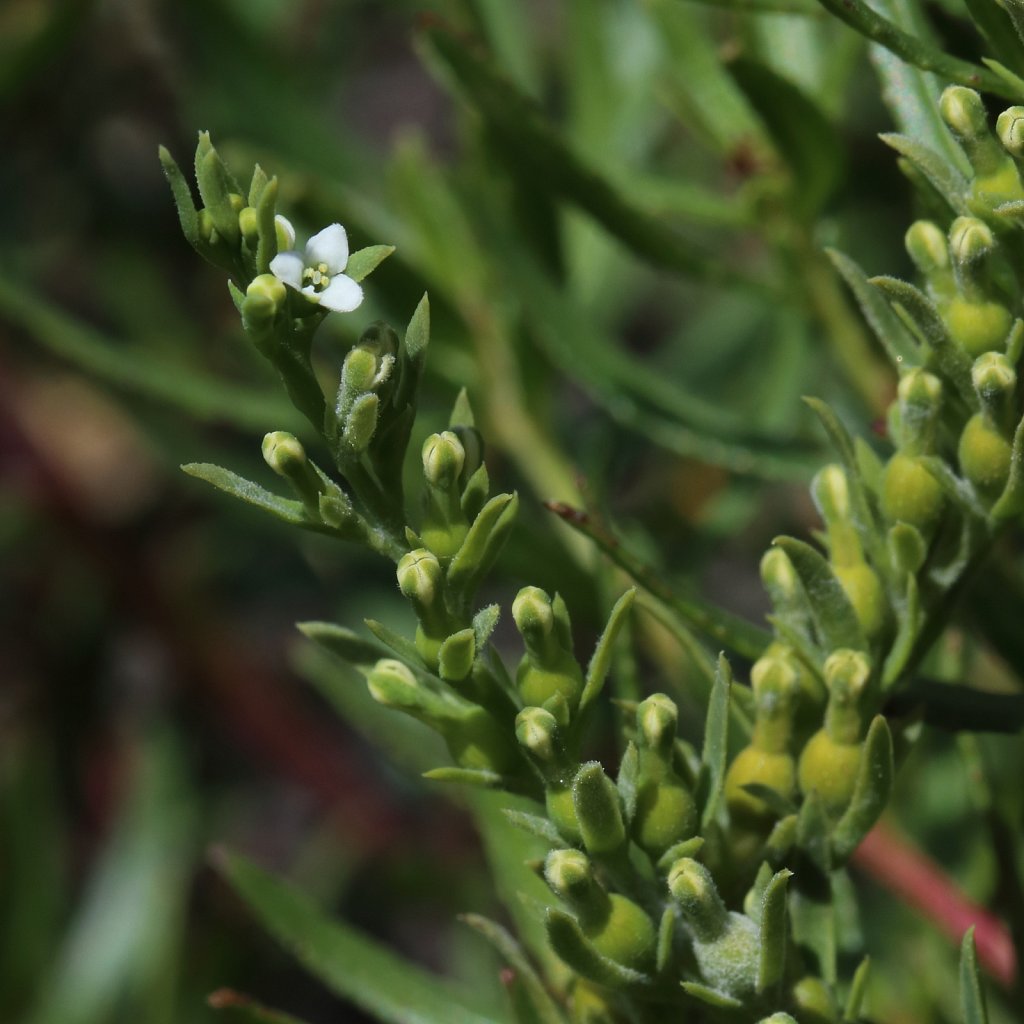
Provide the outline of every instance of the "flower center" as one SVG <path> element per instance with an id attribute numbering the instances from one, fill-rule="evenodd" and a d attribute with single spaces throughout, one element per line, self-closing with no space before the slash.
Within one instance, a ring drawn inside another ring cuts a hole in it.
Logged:
<path id="1" fill-rule="evenodd" d="M 302 280 L 304 286 L 311 286 L 315 292 L 319 293 L 325 289 L 330 283 L 331 277 L 326 263 L 321 262 L 314 266 L 304 268 Z"/>

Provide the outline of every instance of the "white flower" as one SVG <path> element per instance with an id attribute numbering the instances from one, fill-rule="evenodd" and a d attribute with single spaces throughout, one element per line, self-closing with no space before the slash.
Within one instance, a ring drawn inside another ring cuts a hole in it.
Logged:
<path id="1" fill-rule="evenodd" d="M 357 308 L 363 300 L 363 291 L 359 284 L 343 273 L 348 263 L 349 249 L 346 231 L 342 225 L 335 222 L 310 238 L 302 253 L 292 249 L 278 253 L 270 263 L 270 272 L 284 284 L 302 293 L 312 301 L 332 311 L 348 312 Z M 275 220 L 280 234 L 290 245 L 294 245 L 294 230 L 288 220 L 279 215 Z"/>

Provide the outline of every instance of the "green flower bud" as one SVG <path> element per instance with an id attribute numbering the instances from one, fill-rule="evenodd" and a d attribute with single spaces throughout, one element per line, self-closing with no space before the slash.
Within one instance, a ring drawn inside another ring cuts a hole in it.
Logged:
<path id="1" fill-rule="evenodd" d="M 587 851 L 594 856 L 608 856 L 622 853 L 626 844 L 626 835 L 618 791 L 598 762 L 592 761 L 581 766 L 572 783 L 573 801 L 581 835 Z"/>
<path id="2" fill-rule="evenodd" d="M 532 756 L 540 764 L 546 766 L 560 765 L 564 759 L 560 744 L 558 723 L 550 712 L 540 707 L 527 707 L 521 710 L 515 719 L 515 732 L 517 740 Z"/>
<path id="3" fill-rule="evenodd" d="M 423 446 L 422 455 L 424 475 L 428 483 L 435 487 L 447 490 L 455 489 L 464 466 L 466 454 L 462 444 L 457 435 L 452 431 L 445 431 L 440 434 L 434 434 L 427 438 Z"/>
<path id="4" fill-rule="evenodd" d="M 884 515 L 892 522 L 903 522 L 915 527 L 926 539 L 930 537 L 936 527 L 945 507 L 945 497 L 941 485 L 926 467 L 915 457 L 898 453 L 891 458 L 884 471 L 881 492 L 881 505 Z"/>
<path id="5" fill-rule="evenodd" d="M 443 595 L 444 573 L 439 561 L 430 551 L 420 548 L 409 552 L 402 557 L 397 566 L 396 574 L 401 592 L 412 603 L 419 622 L 416 634 L 417 649 L 431 669 L 438 669 L 441 644 L 460 626 L 452 620 L 445 607 Z"/>
<path id="6" fill-rule="evenodd" d="M 973 302 L 956 298 L 947 305 L 944 311 L 944 318 L 951 337 L 968 355 L 974 358 L 986 352 L 1002 349 L 1006 342 L 1013 320 L 1011 313 L 999 303 L 988 301 Z"/>
<path id="7" fill-rule="evenodd" d="M 620 965 L 639 971 L 649 971 L 653 967 L 657 939 L 654 926 L 647 914 L 633 902 L 618 894 L 607 894 L 599 884 L 585 855 L 575 850 L 554 850 L 548 856 L 545 863 L 545 878 L 553 890 L 570 904 L 576 913 L 583 934 L 600 954 Z"/>
<path id="8" fill-rule="evenodd" d="M 636 807 L 631 827 L 634 840 L 655 860 L 673 845 L 694 835 L 699 825 L 696 803 L 691 793 L 674 769 L 673 762 L 678 710 L 674 702 L 663 694 L 655 694 L 641 702 L 637 710 L 638 772 Z"/>
<path id="9" fill-rule="evenodd" d="M 271 330 L 278 317 L 286 307 L 287 291 L 286 286 L 271 274 L 258 275 L 249 285 L 242 304 L 241 313 L 245 329 L 250 333 L 265 334 Z"/>
<path id="10" fill-rule="evenodd" d="M 582 671 L 571 652 L 566 650 L 562 644 L 551 599 L 544 591 L 536 587 L 526 587 L 520 591 L 513 603 L 512 611 L 514 621 L 526 644 L 526 653 L 517 670 L 517 684 L 524 703 L 537 706 L 543 705 L 558 694 L 564 698 L 571 712 L 576 709 L 583 687 Z"/>
<path id="11" fill-rule="evenodd" d="M 798 774 L 801 790 L 806 794 L 815 791 L 821 800 L 825 813 L 833 820 L 838 819 L 849 804 L 856 784 L 862 742 L 865 730 L 861 705 L 870 682 L 871 668 L 866 656 L 860 652 L 842 649 L 831 654 L 825 664 L 825 675 L 830 694 L 824 728 L 814 735 L 801 753 Z"/>
<path id="12" fill-rule="evenodd" d="M 638 705 L 636 715 L 638 735 L 643 747 L 657 752 L 662 759 L 670 762 L 677 733 L 678 709 L 675 703 L 664 694 L 658 693 L 650 696 Z"/>
<path id="13" fill-rule="evenodd" d="M 796 672 L 790 661 L 768 655 L 759 659 L 752 668 L 751 677 L 756 703 L 756 718 L 751 743 L 733 760 L 726 775 L 724 793 L 731 820 L 740 825 L 757 829 L 771 827 L 777 816 L 762 799 L 748 792 L 744 787 L 756 783 L 772 789 L 785 799 L 791 799 L 796 793 L 796 766 L 790 750 L 800 685 Z"/>
<path id="14" fill-rule="evenodd" d="M 694 936 L 693 951 L 703 979 L 709 987 L 744 1002 L 755 997 L 760 960 L 760 939 L 756 925 L 750 918 L 726 910 L 708 869 L 691 858 L 682 858 L 671 867 L 668 879 L 668 886 Z"/>
<path id="15" fill-rule="evenodd" d="M 262 445 L 262 455 L 268 466 L 278 475 L 288 480 L 306 508 L 318 515 L 321 494 L 325 489 L 326 485 L 308 461 L 303 446 L 292 434 L 282 431 L 274 431 L 265 435 Z"/>
<path id="16" fill-rule="evenodd" d="M 990 352 L 978 357 L 972 368 L 972 382 L 984 412 L 990 420 L 992 426 L 1009 438 L 1013 432 L 1017 418 L 1015 397 L 1017 384 L 1017 374 L 1008 357 L 1002 353 Z"/>
<path id="17" fill-rule="evenodd" d="M 253 206 L 246 206 L 239 213 L 239 227 L 243 238 L 251 249 L 255 250 L 259 236 L 259 220 L 258 211 Z"/>
<path id="18" fill-rule="evenodd" d="M 997 118 L 996 131 L 1000 141 L 1006 150 L 1014 157 L 1018 159 L 1024 159 L 1024 106 L 1013 106 L 1003 111 Z"/>
<path id="19" fill-rule="evenodd" d="M 424 544 L 442 559 L 449 559 L 458 552 L 468 532 L 468 523 L 461 507 L 461 489 L 459 481 L 465 464 L 465 451 L 455 432 L 445 431 L 428 437 L 423 446 L 422 457 L 424 476 L 427 484 L 425 512 L 420 534 Z"/>
<path id="20" fill-rule="evenodd" d="M 961 86 L 950 86 L 944 92 L 940 100 L 941 115 L 963 148 L 975 173 L 973 189 L 976 195 L 1003 198 L 1016 196 L 1021 187 L 1014 163 L 993 136 L 989 128 L 985 109 L 978 92 Z"/>
<path id="21" fill-rule="evenodd" d="M 931 221 L 915 221 L 905 234 L 905 246 L 909 256 L 927 283 L 929 291 L 933 297 L 939 299 L 952 297 L 954 290 L 954 284 L 946 237 L 940 228 Z"/>
<path id="22" fill-rule="evenodd" d="M 962 474 L 986 501 L 993 502 L 1002 494 L 1009 478 L 1012 459 L 1012 445 L 984 413 L 977 413 L 969 420 L 960 437 L 958 448 L 958 460 Z"/>
<path id="23" fill-rule="evenodd" d="M 836 1001 L 828 985 L 820 978 L 809 975 L 798 980 L 791 991 L 794 1009 L 798 1011 L 801 1024 L 838 1024 L 841 1018 Z"/>

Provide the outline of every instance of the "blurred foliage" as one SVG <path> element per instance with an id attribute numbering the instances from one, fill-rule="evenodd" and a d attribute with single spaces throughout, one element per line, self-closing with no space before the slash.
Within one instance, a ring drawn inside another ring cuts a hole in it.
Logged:
<path id="1" fill-rule="evenodd" d="M 196 128 L 212 130 L 231 164 L 259 162 L 282 178 L 280 205 L 302 229 L 341 220 L 355 243 L 390 242 L 398 251 L 376 274 L 362 318 L 406 322 L 425 286 L 432 296 L 433 338 L 417 440 L 442 425 L 458 387 L 467 386 L 489 444 L 491 477 L 524 496 L 522 519 L 497 572 L 502 595 L 527 582 L 563 592 L 585 647 L 598 635 L 614 588 L 610 569 L 595 589 L 593 548 L 542 509 L 542 501 L 587 502 L 683 596 L 702 594 L 758 623 L 766 610 L 755 572 L 759 551 L 778 532 L 806 533 L 815 517 L 801 487 L 822 460 L 823 438 L 799 396 L 823 395 L 847 422 L 872 423 L 893 398 L 895 375 L 823 250 L 833 245 L 864 266 L 907 277 L 901 235 L 914 214 L 909 189 L 876 133 L 898 129 L 963 162 L 935 111 L 939 82 L 801 0 L 743 0 L 715 5 L 659 0 L 302 2 L 271 0 L 9 0 L 0 11 L 0 99 L 7 128 L 0 177 L 0 535 L 4 573 L 0 610 L 0 1020 L 28 1024 L 217 1020 L 204 996 L 225 985 L 312 1021 L 340 1020 L 336 1002 L 284 962 L 204 862 L 206 844 L 222 840 L 297 880 L 360 929 L 475 988 L 477 1006 L 501 1005 L 497 965 L 453 913 L 499 914 L 478 851 L 510 855 L 428 785 L 397 774 L 356 729 L 325 715 L 322 694 L 364 724 L 366 699 L 291 633 L 296 618 L 412 622 L 385 565 L 319 537 L 291 539 L 254 512 L 210 499 L 176 470 L 199 456 L 264 475 L 252 437 L 269 426 L 309 436 L 267 368 L 243 341 L 224 285 L 183 246 L 156 156 L 158 142 L 189 153 Z M 1020 861 L 1002 823 L 1020 820 L 1021 747 L 988 737 L 916 754 L 902 772 L 896 805 L 902 826 L 980 903 L 1000 903 L 998 857 Z M 957 952 L 865 882 L 878 1020 L 945 1021 Z M 930 670 L 1001 692 L 1018 692 L 1021 648 L 1011 594 L 1021 594 L 1019 542 L 1011 543 Z M 623 698 L 663 686 L 684 706 L 682 730 L 695 740 L 706 694 L 686 692 L 696 654 L 647 626 L 651 663 L 615 672 Z M 986 51 L 962 4 L 884 0 L 871 6 L 904 30 L 975 64 Z M 325 376 L 355 340 L 355 327 L 341 317 L 315 355 Z M 410 754 L 404 724 L 379 715 L 374 743 Z M 1019 72 L 1001 46 L 1001 6 L 970 2 L 988 11 L 993 54 Z M 976 831 L 993 836 L 989 856 L 963 838 Z"/>

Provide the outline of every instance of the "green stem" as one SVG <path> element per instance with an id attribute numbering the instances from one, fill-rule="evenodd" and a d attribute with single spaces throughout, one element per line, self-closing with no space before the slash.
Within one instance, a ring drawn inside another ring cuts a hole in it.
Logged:
<path id="1" fill-rule="evenodd" d="M 889 50 L 905 61 L 925 71 L 931 71 L 952 82 L 991 93 L 1011 101 L 1019 99 L 1004 81 L 988 69 L 952 56 L 905 32 L 892 22 L 878 14 L 860 0 L 819 0 L 823 7 L 862 35 Z"/>

